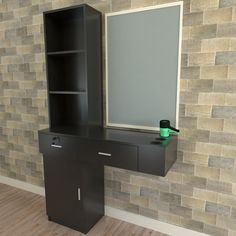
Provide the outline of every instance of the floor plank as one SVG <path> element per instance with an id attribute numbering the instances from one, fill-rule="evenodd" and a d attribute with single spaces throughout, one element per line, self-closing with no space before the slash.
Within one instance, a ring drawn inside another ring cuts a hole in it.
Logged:
<path id="1" fill-rule="evenodd" d="M 25 191 L 21 190 L 2 184 L 0 184 L 0 235 L 3 236 L 84 236 L 84 234 L 52 222 L 48 221 L 45 210 L 45 201 L 44 197 Z M 90 236 L 168 236 L 158 232 L 125 222 L 110 217 L 104 216 L 90 231 L 87 235 Z"/>

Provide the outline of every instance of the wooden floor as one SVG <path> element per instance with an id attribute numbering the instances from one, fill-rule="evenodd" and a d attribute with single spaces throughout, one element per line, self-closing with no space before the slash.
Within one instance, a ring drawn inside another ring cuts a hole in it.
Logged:
<path id="1" fill-rule="evenodd" d="M 45 211 L 45 201 L 44 197 L 28 192 L 17 189 L 6 185 L 0 184 L 0 235 L 3 236 L 74 236 L 83 236 L 83 234 L 58 224 L 48 221 Z M 163 234 L 147 229 L 111 218 L 105 216 L 93 227 L 87 235 L 92 236 L 164 236 Z"/>

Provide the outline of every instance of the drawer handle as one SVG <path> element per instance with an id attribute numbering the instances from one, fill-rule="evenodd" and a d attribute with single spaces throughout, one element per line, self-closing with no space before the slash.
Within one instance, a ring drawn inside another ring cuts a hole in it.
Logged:
<path id="1" fill-rule="evenodd" d="M 99 152 L 98 151 L 98 155 L 110 157 L 113 155 L 109 153 Z"/>
<path id="2" fill-rule="evenodd" d="M 78 193 L 77 191 L 78 195 L 78 201 L 82 200 L 81 199 L 81 191 L 79 187 L 78 189 Z"/>
<path id="3" fill-rule="evenodd" d="M 63 148 L 61 147 L 63 146 L 59 145 L 52 144 L 51 147 L 58 148 Z"/>

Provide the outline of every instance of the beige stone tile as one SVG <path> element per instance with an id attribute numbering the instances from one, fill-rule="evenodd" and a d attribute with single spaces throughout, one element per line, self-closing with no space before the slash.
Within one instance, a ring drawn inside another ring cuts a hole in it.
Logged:
<path id="1" fill-rule="evenodd" d="M 199 93 L 198 102 L 199 105 L 224 105 L 225 103 L 225 96 L 227 96 L 223 93 Z"/>
<path id="2" fill-rule="evenodd" d="M 236 20 L 236 6 L 235 5 L 233 6 L 233 4 L 229 7 L 234 6 L 233 7 L 232 10 L 232 21 L 235 22 Z"/>
<path id="3" fill-rule="evenodd" d="M 228 73 L 228 66 L 223 66 L 219 65 L 217 66 L 213 65 L 215 66 L 202 66 L 200 70 L 200 78 L 203 79 L 227 79 Z"/>
<path id="4" fill-rule="evenodd" d="M 196 52 L 200 52 L 201 50 L 201 41 L 199 40 L 194 40 L 188 39 L 190 40 L 183 40 L 182 43 L 182 53 Z"/>
<path id="5" fill-rule="evenodd" d="M 236 80 L 231 79 L 229 80 L 214 80 L 213 85 L 213 91 L 219 93 L 235 93 L 236 91 Z"/>
<path id="6" fill-rule="evenodd" d="M 204 154 L 194 153 L 188 152 L 184 152 L 184 155 L 183 160 L 186 164 L 187 163 L 206 166 L 208 165 L 208 160 L 209 156 Z"/>
<path id="7" fill-rule="evenodd" d="M 220 172 L 220 181 L 228 182 L 230 183 L 234 183 L 235 185 L 236 181 L 236 174 L 235 170 L 229 169 L 221 169 Z"/>
<path id="8" fill-rule="evenodd" d="M 222 129 L 226 132 L 231 132 L 236 133 L 236 120 L 234 119 L 225 119 L 224 122 L 224 129 Z"/>
<path id="9" fill-rule="evenodd" d="M 186 116 L 195 117 L 210 117 L 211 115 L 212 106 L 208 105 L 187 105 L 186 108 Z"/>
<path id="10" fill-rule="evenodd" d="M 165 222 L 172 223 L 170 224 L 180 225 L 181 223 L 181 217 L 173 214 L 161 211 L 158 211 L 158 220 Z"/>
<path id="11" fill-rule="evenodd" d="M 182 196 L 181 199 L 181 205 L 192 209 L 197 209 L 203 211 L 205 210 L 205 206 L 206 202 L 207 201 L 199 199 L 192 197 L 186 196 Z"/>
<path id="12" fill-rule="evenodd" d="M 212 180 L 208 179 L 207 182 L 207 186 L 206 186 L 208 190 L 214 191 L 218 193 L 221 193 L 232 194 L 232 183 L 217 181 L 219 180 Z"/>
<path id="13" fill-rule="evenodd" d="M 196 66 L 192 67 L 182 67 L 181 70 L 181 79 L 199 79 L 200 77 L 200 68 L 199 66 Z"/>
<path id="14" fill-rule="evenodd" d="M 187 228 L 189 229 L 193 229 L 191 230 L 202 232 L 204 227 L 204 223 L 199 221 L 188 218 L 182 218 L 181 221 L 181 227 Z"/>
<path id="15" fill-rule="evenodd" d="M 219 7 L 224 8 L 222 7 L 227 7 L 236 6 L 236 1 L 234 0 L 220 0 L 219 3 Z"/>
<path id="16" fill-rule="evenodd" d="M 189 66 L 193 66 L 206 65 L 214 65 L 215 63 L 215 53 L 192 53 L 194 54 L 189 54 Z"/>
<path id="17" fill-rule="evenodd" d="M 236 235 L 236 231 L 228 230 L 228 236 L 235 236 Z"/>
<path id="18" fill-rule="evenodd" d="M 218 24 L 217 27 L 217 36 L 220 37 L 224 37 L 222 38 L 229 37 L 235 37 L 236 35 L 236 22 L 232 22 L 234 23 L 230 23 Z"/>
<path id="19" fill-rule="evenodd" d="M 88 1 L 89 5 L 96 9 L 104 14 L 106 13 L 110 13 L 111 11 L 111 5 L 110 1 L 106 0 L 97 1 L 95 0 L 91 0 L 89 1 Z M 90 3 L 89 3 L 90 1 L 92 2 Z"/>
<path id="20" fill-rule="evenodd" d="M 230 51 L 236 51 L 236 39 L 235 38 L 231 38 L 230 41 Z"/>
<path id="21" fill-rule="evenodd" d="M 135 195 L 131 195 L 130 198 L 130 202 L 133 204 L 146 208 L 148 207 L 148 202 L 149 204 L 148 198 L 146 197 Z"/>
<path id="22" fill-rule="evenodd" d="M 195 92 L 199 93 L 200 92 L 211 92 L 213 89 L 213 80 L 209 79 L 209 80 L 204 79 L 206 80 L 189 80 L 188 83 L 188 88 L 192 93 Z"/>
<path id="23" fill-rule="evenodd" d="M 195 188 L 194 191 L 193 196 L 198 199 L 205 201 L 217 202 L 218 194 L 215 192 L 203 189 L 201 189 Z"/>
<path id="24" fill-rule="evenodd" d="M 136 194 L 136 195 L 140 194 L 140 187 L 136 185 L 134 185 L 127 183 L 121 183 L 121 191 L 124 192 L 132 194 Z"/>
<path id="25" fill-rule="evenodd" d="M 225 97 L 225 105 L 230 106 L 236 106 L 236 94 L 232 93 L 233 94 L 226 94 Z"/>
<path id="26" fill-rule="evenodd" d="M 197 12 L 195 13 L 184 14 L 183 17 L 183 26 L 188 26 L 201 25 L 203 22 L 203 13 L 201 12 Z"/>
<path id="27" fill-rule="evenodd" d="M 120 1 L 115 0 L 111 0 L 112 6 L 112 11 L 114 12 L 123 10 L 127 10 L 131 8 L 131 0 L 118 0 Z"/>
<path id="28" fill-rule="evenodd" d="M 229 67 L 228 72 L 228 78 L 231 79 L 236 79 L 236 66 L 232 65 L 229 65 L 228 69 Z"/>
<path id="29" fill-rule="evenodd" d="M 181 173 L 173 172 L 170 170 L 165 177 L 169 182 L 174 183 L 182 183 L 182 175 Z"/>
<path id="30" fill-rule="evenodd" d="M 180 83 L 180 90 L 182 91 L 186 91 L 188 87 L 188 81 L 186 80 L 182 80 L 181 78 Z"/>
<path id="31" fill-rule="evenodd" d="M 212 25 L 207 25 L 197 26 L 191 27 L 190 36 L 190 38 L 199 39 L 206 39 L 215 38 L 216 36 L 217 29 L 217 25 L 215 24 L 210 24 Z"/>
<path id="32" fill-rule="evenodd" d="M 179 120 L 179 127 L 182 128 L 195 128 L 196 130 L 197 126 L 197 117 L 181 117 Z"/>
<path id="33" fill-rule="evenodd" d="M 216 215 L 214 215 L 210 213 L 204 212 L 205 211 L 194 210 L 193 213 L 193 219 L 199 221 L 206 223 L 204 224 L 208 224 L 215 225 L 216 223 Z"/>
<path id="34" fill-rule="evenodd" d="M 156 211 L 162 211 L 169 212 L 170 204 L 168 202 L 159 200 L 159 199 L 150 198 L 149 201 L 149 203 L 148 208 L 151 209 L 155 210 Z"/>
<path id="35" fill-rule="evenodd" d="M 232 8 L 220 8 L 216 10 L 206 11 L 204 12 L 203 21 L 204 24 L 209 24 L 222 23 L 231 22 L 233 14 L 233 12 Z"/>
<path id="36" fill-rule="evenodd" d="M 230 217 L 221 216 L 217 216 L 217 220 L 216 224 L 217 226 L 228 230 L 228 229 L 235 230 L 236 230 L 236 219 L 228 218 Z"/>
<path id="37" fill-rule="evenodd" d="M 220 193 L 218 194 L 218 198 L 217 202 L 224 205 L 235 207 L 236 203 L 236 196 L 226 194 Z"/>
<path id="38" fill-rule="evenodd" d="M 225 51 L 229 51 L 231 46 L 231 40 L 226 38 L 215 38 L 213 39 L 203 39 L 201 45 L 201 51 L 204 52 L 210 52 Z"/>
<path id="39" fill-rule="evenodd" d="M 208 235 L 223 236 L 228 236 L 228 230 L 220 228 L 221 227 L 217 227 L 212 225 L 205 224 L 204 227 L 204 228 L 203 232 L 207 234 Z"/>
<path id="40" fill-rule="evenodd" d="M 182 40 L 186 40 L 190 39 L 190 37 L 191 27 L 183 27 L 182 30 Z M 1 39 L 1 35 L 0 37 Z"/>
<path id="41" fill-rule="evenodd" d="M 198 121 L 197 128 L 200 129 L 214 131 L 223 131 L 223 127 L 224 121 L 223 119 L 205 118 L 198 118 Z"/>
<path id="42" fill-rule="evenodd" d="M 201 177 L 208 179 L 217 180 L 219 180 L 220 176 L 220 170 L 216 168 L 207 167 L 201 166 L 195 166 L 195 175 Z"/>
<path id="43" fill-rule="evenodd" d="M 213 106 L 212 111 L 212 117 L 215 118 L 220 118 L 231 119 L 235 119 L 236 117 L 236 107 L 234 106 Z"/>
<path id="44" fill-rule="evenodd" d="M 152 6 L 154 2 L 153 0 L 131 0 L 131 8 L 136 8 L 143 7 Z"/>
<path id="45" fill-rule="evenodd" d="M 219 4 L 219 0 L 207 0 L 209 1 L 201 0 L 191 0 L 191 4 L 190 9 L 191 12 L 202 11 L 209 9 L 214 9 L 218 8 Z"/>
<path id="46" fill-rule="evenodd" d="M 183 91 L 185 92 L 181 91 L 180 94 L 180 104 L 197 104 L 198 100 L 198 93 Z"/>
<path id="47" fill-rule="evenodd" d="M 236 134 L 231 132 L 231 133 L 222 132 L 218 132 L 212 131 L 210 134 L 210 142 L 215 143 L 222 145 L 227 145 L 232 146 L 236 144 Z"/>
<path id="48" fill-rule="evenodd" d="M 182 128 L 181 131 L 182 137 L 186 139 L 193 141 L 191 142 L 197 141 L 208 142 L 209 140 L 209 136 L 210 132 L 206 130 L 195 129 L 189 128 Z"/>
<path id="49" fill-rule="evenodd" d="M 236 51 L 230 51 L 228 52 L 217 52 L 216 55 L 215 64 L 218 65 L 236 65 Z"/>
<path id="50" fill-rule="evenodd" d="M 222 150 L 222 146 L 218 144 L 206 143 L 201 142 L 197 142 L 196 145 L 196 151 L 197 153 L 201 153 L 211 155 L 220 155 Z"/>

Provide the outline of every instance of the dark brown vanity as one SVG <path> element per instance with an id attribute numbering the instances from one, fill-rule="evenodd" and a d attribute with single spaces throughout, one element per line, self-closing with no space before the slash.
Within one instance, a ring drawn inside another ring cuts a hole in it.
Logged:
<path id="1" fill-rule="evenodd" d="M 44 15 L 48 93 L 50 125 L 49 129 L 39 131 L 39 147 L 44 159 L 44 168 L 47 214 L 49 219 L 82 232 L 86 234 L 104 214 L 104 165 L 161 176 L 165 175 L 176 159 L 177 143 L 177 136 L 171 136 L 167 139 L 160 139 L 157 134 L 143 132 L 111 129 L 103 127 L 102 110 L 102 92 L 101 23 L 101 13 L 85 4 L 80 6 L 47 12 Z"/>

